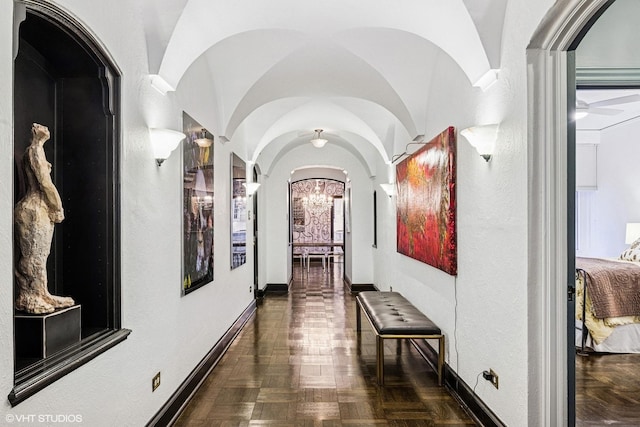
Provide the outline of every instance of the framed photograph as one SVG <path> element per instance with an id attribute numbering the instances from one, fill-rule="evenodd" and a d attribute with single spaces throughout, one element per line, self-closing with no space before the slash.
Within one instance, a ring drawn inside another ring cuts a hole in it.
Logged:
<path id="1" fill-rule="evenodd" d="M 351 198 L 352 195 L 350 182 L 347 181 L 345 191 L 345 199 L 344 201 L 345 205 L 344 209 L 344 213 L 345 233 L 351 233 L 351 213 L 352 209 Z"/>
<path id="2" fill-rule="evenodd" d="M 451 275 L 457 275 L 456 197 L 456 170 L 455 129 L 451 126 L 396 166 L 397 197 L 397 251 L 403 254 L 433 266 L 446 272 Z"/>
<path id="3" fill-rule="evenodd" d="M 214 153 L 213 136 L 194 119 L 183 111 L 183 131 L 188 137 L 182 142 L 183 188 L 183 235 L 182 250 L 183 254 L 182 265 L 182 293 L 185 295 L 213 281 L 214 275 L 214 175 Z"/>
<path id="4" fill-rule="evenodd" d="M 231 269 L 234 269 L 246 263 L 246 239 L 247 215 L 246 174 L 246 162 L 234 153 L 231 156 Z"/>
<path id="5" fill-rule="evenodd" d="M 288 232 L 288 240 L 290 246 L 293 242 L 293 234 L 294 230 L 293 219 L 292 186 L 292 183 L 288 180 L 287 185 L 286 201 L 287 211 L 287 220 L 289 225 Z"/>
<path id="6" fill-rule="evenodd" d="M 377 193 L 375 190 L 373 193 L 373 242 L 372 246 L 377 249 Z"/>

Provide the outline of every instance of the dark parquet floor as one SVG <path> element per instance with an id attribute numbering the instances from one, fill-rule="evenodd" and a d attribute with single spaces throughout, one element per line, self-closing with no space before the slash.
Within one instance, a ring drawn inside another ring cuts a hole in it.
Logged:
<path id="1" fill-rule="evenodd" d="M 593 354 L 587 357 L 576 356 L 576 426 L 580 427 L 603 426 L 614 426 L 621 427 L 640 426 L 640 354 Z"/>
<path id="2" fill-rule="evenodd" d="M 475 424 L 444 388 L 437 386 L 437 375 L 408 342 L 401 342 L 401 354 L 397 354 L 395 344 L 392 339 L 385 350 L 385 387 L 376 386 L 375 373 L 375 338 L 365 323 L 359 340 L 355 332 L 355 304 L 353 296 L 343 291 L 341 264 L 336 264 L 330 273 L 324 273 L 321 266 L 311 268 L 309 275 L 296 269 L 292 288 L 288 295 L 268 295 L 190 402 L 175 425 L 180 427 L 193 426 L 324 426 L 470 426 Z"/>

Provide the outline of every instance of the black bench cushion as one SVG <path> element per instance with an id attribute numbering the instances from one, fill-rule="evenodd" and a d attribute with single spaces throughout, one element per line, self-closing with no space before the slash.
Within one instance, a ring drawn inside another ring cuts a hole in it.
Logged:
<path id="1" fill-rule="evenodd" d="M 428 317 L 421 312 L 399 293 L 393 292 L 364 291 L 359 293 L 357 297 L 360 301 L 363 308 L 368 313 L 369 317 L 380 335 L 390 334 L 393 335 L 407 335 L 411 334 L 420 335 L 441 335 L 441 330 Z"/>

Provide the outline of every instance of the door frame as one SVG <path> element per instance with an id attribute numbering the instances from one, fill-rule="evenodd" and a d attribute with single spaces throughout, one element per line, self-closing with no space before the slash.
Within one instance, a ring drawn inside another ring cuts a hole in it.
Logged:
<path id="1" fill-rule="evenodd" d="M 258 239 L 259 233 L 258 210 L 259 205 L 258 202 L 258 193 L 257 191 L 252 194 L 253 226 L 253 287 L 254 299 L 258 299 L 259 295 L 259 250 Z M 259 173 L 258 166 L 254 164 L 251 172 L 252 174 L 252 182 L 257 183 L 259 178 Z"/>
<path id="2" fill-rule="evenodd" d="M 567 0 L 557 2 L 551 7 L 536 30 L 527 49 L 528 111 L 527 131 L 528 149 L 528 294 L 529 396 L 527 417 L 530 425 L 551 426 L 573 424 L 575 414 L 574 391 L 575 383 L 569 385 L 575 374 L 575 365 L 570 362 L 574 344 L 570 337 L 573 325 L 567 289 L 574 281 L 570 268 L 575 253 L 571 252 L 573 231 L 570 222 L 574 220 L 573 206 L 575 198 L 571 178 L 575 172 L 575 154 L 570 145 L 574 138 L 569 123 L 569 112 L 574 110 L 572 102 L 575 98 L 575 84 L 571 69 L 573 61 L 571 52 L 594 22 L 615 0 Z"/>

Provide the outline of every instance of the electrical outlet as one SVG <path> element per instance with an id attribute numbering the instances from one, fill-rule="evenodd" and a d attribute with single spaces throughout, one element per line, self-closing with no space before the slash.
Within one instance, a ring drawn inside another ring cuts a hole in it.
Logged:
<path id="1" fill-rule="evenodd" d="M 159 372 L 153 377 L 152 382 L 152 392 L 156 390 L 160 385 L 160 372 Z"/>
<path id="2" fill-rule="evenodd" d="M 490 368 L 489 374 L 490 372 L 490 377 L 491 375 L 490 381 L 495 388 L 497 389 L 499 388 L 499 384 L 498 377 L 497 373 L 491 369 Z"/>
<path id="3" fill-rule="evenodd" d="M 253 286 L 250 286 L 249 291 L 251 294 L 253 291 Z"/>

